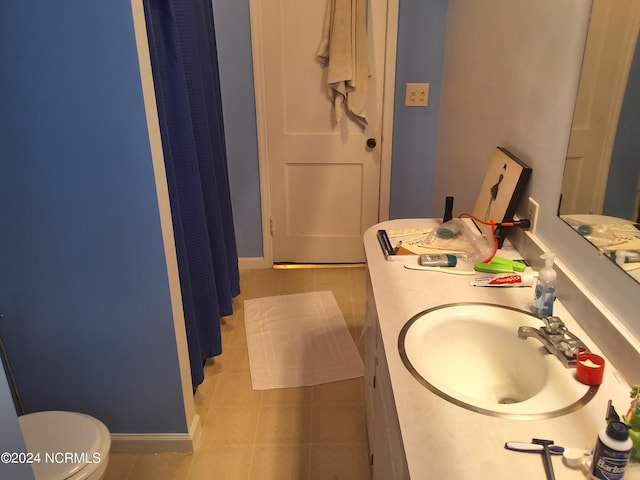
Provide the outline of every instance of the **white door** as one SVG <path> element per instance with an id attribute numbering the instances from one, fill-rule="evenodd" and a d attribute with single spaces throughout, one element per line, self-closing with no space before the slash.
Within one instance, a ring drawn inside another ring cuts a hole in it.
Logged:
<path id="1" fill-rule="evenodd" d="M 338 125 L 327 92 L 327 76 L 316 56 L 321 37 L 327 0 L 260 0 L 251 2 L 255 83 L 259 138 L 261 146 L 261 164 L 268 167 L 268 183 L 261 186 L 268 189 L 269 215 L 273 262 L 332 263 L 365 261 L 361 234 L 378 221 L 380 181 L 381 122 L 385 45 L 387 0 L 370 0 L 370 26 L 373 54 L 367 111 L 369 125 L 364 131 L 350 119 L 344 118 Z M 376 147 L 367 146 L 368 139 L 376 139 Z"/>
<path id="2" fill-rule="evenodd" d="M 618 124 L 618 120 L 627 82 L 628 75 L 637 41 L 640 15 L 640 0 L 594 0 L 576 106 L 563 179 L 561 214 L 581 213 L 586 214 L 602 214 L 611 156 Z M 591 189 L 583 188 L 591 184 Z"/>

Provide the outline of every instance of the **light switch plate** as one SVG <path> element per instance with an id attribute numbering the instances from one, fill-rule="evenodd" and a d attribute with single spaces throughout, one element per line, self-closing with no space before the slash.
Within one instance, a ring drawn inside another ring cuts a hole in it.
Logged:
<path id="1" fill-rule="evenodd" d="M 406 85 L 405 106 L 418 107 L 424 107 L 428 106 L 429 89 L 430 83 L 407 83 Z"/>

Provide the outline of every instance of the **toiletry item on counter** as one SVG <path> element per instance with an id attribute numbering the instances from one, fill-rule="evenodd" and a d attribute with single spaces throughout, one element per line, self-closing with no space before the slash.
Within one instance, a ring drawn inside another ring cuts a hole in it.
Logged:
<path id="1" fill-rule="evenodd" d="M 448 274 L 459 275 L 473 275 L 476 273 L 474 270 L 457 267 L 438 267 L 422 266 L 418 264 L 407 263 L 403 266 L 407 269 L 414 270 L 430 271 Z"/>
<path id="2" fill-rule="evenodd" d="M 457 219 L 451 219 L 445 222 L 439 226 L 436 230 L 436 237 L 443 239 L 451 239 L 463 230 L 464 224 L 462 220 L 455 218 Z"/>
<path id="3" fill-rule="evenodd" d="M 474 270 L 481 273 L 500 274 L 506 274 L 513 273 L 513 268 L 503 265 L 494 264 L 490 262 L 488 263 L 480 262 L 482 263 L 475 263 Z"/>
<path id="4" fill-rule="evenodd" d="M 589 478 L 591 480 L 618 480 L 623 478 L 633 444 L 630 438 L 627 425 L 620 421 L 610 421 L 606 427 L 602 428 L 598 435 Z"/>
<path id="5" fill-rule="evenodd" d="M 534 296 L 532 309 L 534 314 L 540 318 L 548 317 L 553 315 L 553 306 L 556 295 L 556 273 L 553 267 L 555 257 L 554 253 L 548 252 L 540 256 L 545 262 L 545 266 L 539 272 L 536 286 Z"/>
<path id="6" fill-rule="evenodd" d="M 531 286 L 535 283 L 535 279 L 538 277 L 538 273 L 510 273 L 508 274 L 481 276 L 475 278 L 468 283 L 472 286 L 495 287 L 510 287 Z"/>
<path id="7" fill-rule="evenodd" d="M 445 223 L 453 219 L 453 211 L 454 197 L 452 196 L 447 196 L 445 199 L 445 209 L 442 222 Z"/>
<path id="8" fill-rule="evenodd" d="M 553 440 L 548 440 L 533 438 L 531 443 L 519 442 L 509 442 L 505 443 L 505 448 L 513 451 L 531 453 L 538 453 L 542 455 L 545 472 L 547 480 L 555 480 L 555 476 L 553 468 L 553 464 L 551 458 L 551 454 L 562 454 L 566 450 L 562 447 L 555 446 Z"/>
<path id="9" fill-rule="evenodd" d="M 526 442 L 511 441 L 505 443 L 504 447 L 509 450 L 522 452 L 529 453 L 541 453 L 545 447 L 543 445 L 534 443 Z M 557 445 L 549 445 L 549 452 L 552 454 L 560 455 L 564 453 L 565 449 L 564 447 Z"/>
<path id="10" fill-rule="evenodd" d="M 553 468 L 553 464 L 551 458 L 550 447 L 554 442 L 551 440 L 539 439 L 533 438 L 532 443 L 543 445 L 542 455 L 543 463 L 547 480 L 555 480 L 555 476 Z"/>
<path id="11" fill-rule="evenodd" d="M 590 461 L 593 451 L 594 450 L 586 451 L 580 448 L 565 448 L 563 454 L 563 462 L 568 466 L 572 468 L 584 468 L 585 464 Z"/>
<path id="12" fill-rule="evenodd" d="M 615 261 L 618 265 L 622 265 L 626 263 L 636 263 L 640 262 L 640 252 L 619 250 L 617 251 L 613 251 L 609 252 L 610 258 Z"/>
<path id="13" fill-rule="evenodd" d="M 524 262 L 524 260 L 511 260 L 503 258 L 504 257 L 494 256 L 490 263 L 496 265 L 501 265 L 506 266 L 512 268 L 512 271 L 517 272 L 524 272 L 527 266 Z"/>
<path id="14" fill-rule="evenodd" d="M 484 262 L 475 264 L 474 269 L 479 272 L 486 273 L 492 273 L 497 274 L 502 273 L 523 272 L 526 270 L 526 266 L 523 262 L 515 260 L 510 260 L 500 257 L 494 256 L 489 263 Z"/>
<path id="15" fill-rule="evenodd" d="M 614 406 L 611 399 L 610 401 L 609 399 L 607 406 L 607 410 L 605 418 L 606 422 L 609 423 L 613 421 L 620 421 L 621 419 Z"/>
<path id="16" fill-rule="evenodd" d="M 480 261 L 487 261 L 494 255 L 495 241 L 473 226 L 472 222 L 458 218 L 454 218 L 438 226 L 432 230 L 426 235 L 421 244 L 425 248 L 432 250 L 419 253 L 424 254 L 429 254 L 436 250 L 436 253 L 445 252 L 453 254 L 460 260 L 472 265 Z"/>
<path id="17" fill-rule="evenodd" d="M 418 261 L 419 265 L 426 267 L 455 267 L 457 264 L 457 258 L 455 255 L 445 254 L 431 254 L 427 255 L 420 255 Z"/>
<path id="18" fill-rule="evenodd" d="M 590 459 L 593 454 L 593 450 L 585 450 L 580 448 L 570 447 L 565 447 L 545 442 L 549 455 L 562 455 L 565 464 L 570 467 L 575 468 L 583 467 Z M 511 451 L 529 453 L 543 453 L 545 449 L 545 445 L 540 443 L 515 441 L 510 441 L 505 443 L 504 448 Z"/>
<path id="19" fill-rule="evenodd" d="M 603 379 L 605 364 L 605 359 L 596 354 L 589 352 L 581 352 L 577 355 L 576 374 L 576 378 L 582 383 L 588 385 L 600 385 Z"/>

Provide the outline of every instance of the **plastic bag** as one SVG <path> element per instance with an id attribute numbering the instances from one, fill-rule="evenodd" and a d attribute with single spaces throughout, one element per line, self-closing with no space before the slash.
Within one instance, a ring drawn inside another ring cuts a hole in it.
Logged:
<path id="1" fill-rule="evenodd" d="M 441 250 L 456 255 L 459 259 L 471 264 L 482 262 L 488 259 L 492 256 L 494 246 L 493 235 L 490 231 L 484 232 L 477 229 L 473 229 L 465 222 L 461 219 L 455 218 L 441 224 L 439 227 L 432 230 L 425 238 L 423 242 L 424 246 Z M 491 238 L 487 238 L 490 234 Z"/>

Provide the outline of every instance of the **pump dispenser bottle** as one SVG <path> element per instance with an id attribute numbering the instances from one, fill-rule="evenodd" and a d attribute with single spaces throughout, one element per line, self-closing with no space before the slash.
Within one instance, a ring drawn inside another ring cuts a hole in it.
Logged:
<path id="1" fill-rule="evenodd" d="M 534 296 L 532 309 L 534 314 L 540 318 L 548 317 L 553 315 L 553 305 L 556 295 L 556 273 L 553 267 L 555 257 L 554 253 L 548 252 L 540 256 L 545 262 L 545 266 L 539 271 Z"/>

